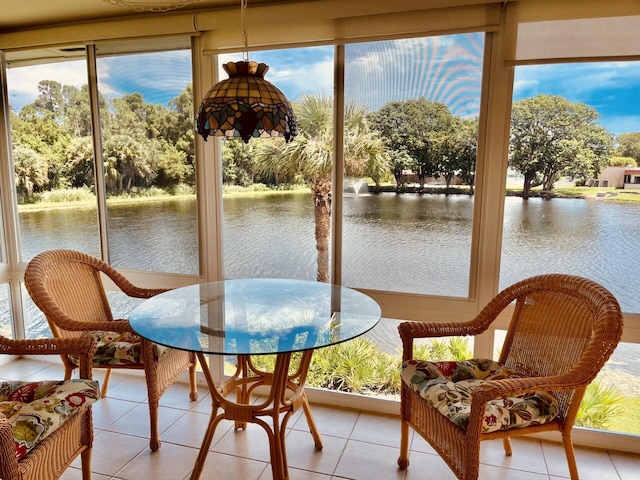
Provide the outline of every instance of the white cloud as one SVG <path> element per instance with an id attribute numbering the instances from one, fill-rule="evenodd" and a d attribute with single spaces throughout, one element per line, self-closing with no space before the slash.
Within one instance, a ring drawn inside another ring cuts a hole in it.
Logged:
<path id="1" fill-rule="evenodd" d="M 12 107 L 18 111 L 25 105 L 34 101 L 39 94 L 38 89 L 39 82 L 43 80 L 51 80 L 56 81 L 63 85 L 72 85 L 78 87 L 87 84 L 87 77 L 86 64 L 83 60 L 79 61 L 78 60 L 65 62 L 31 66 L 11 68 L 7 70 L 7 80 L 9 97 Z"/>

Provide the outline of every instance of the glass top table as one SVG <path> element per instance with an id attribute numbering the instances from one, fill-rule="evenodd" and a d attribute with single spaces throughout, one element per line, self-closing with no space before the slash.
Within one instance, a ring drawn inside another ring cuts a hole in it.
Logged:
<path id="1" fill-rule="evenodd" d="M 190 480 L 199 479 L 217 424 L 224 419 L 235 420 L 236 429 L 246 427 L 247 422 L 257 423 L 266 430 L 269 438 L 273 480 L 289 480 L 285 443 L 286 424 L 299 407 L 303 408 L 316 448 L 322 450 L 322 441 L 318 433 L 304 389 L 313 350 L 333 345 L 358 337 L 373 328 L 380 320 L 381 310 L 377 303 L 365 294 L 349 288 L 320 282 L 286 279 L 238 279 L 193 285 L 168 291 L 146 300 L 135 308 L 129 316 L 130 325 L 139 335 L 157 344 L 195 352 L 203 371 L 212 399 L 212 414 Z M 234 374 L 217 386 L 209 369 L 206 354 L 237 355 Z M 251 360 L 252 355 L 275 354 L 275 368 L 268 372 L 258 369 Z"/>
<path id="2" fill-rule="evenodd" d="M 377 303 L 365 294 L 348 288 L 319 282 L 284 279 L 238 279 L 193 285 L 169 291 L 145 301 L 133 311 L 129 318 L 131 325 L 138 334 L 156 343 L 174 348 L 212 354 L 254 355 L 284 353 L 325 347 L 355 338 L 373 328 L 380 319 L 381 311 Z"/>

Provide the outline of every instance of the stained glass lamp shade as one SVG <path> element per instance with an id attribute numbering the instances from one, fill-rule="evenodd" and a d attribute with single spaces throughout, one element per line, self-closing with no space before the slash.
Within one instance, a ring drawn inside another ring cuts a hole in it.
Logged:
<path id="1" fill-rule="evenodd" d="M 263 78 L 269 67 L 265 64 L 252 61 L 227 62 L 223 67 L 230 77 L 214 85 L 209 91 L 200 105 L 197 118 L 197 131 L 206 142 L 208 136 L 240 137 L 246 144 L 253 137 L 284 137 L 287 142 L 297 135 L 298 131 L 294 112 L 284 94 L 276 87 Z"/>

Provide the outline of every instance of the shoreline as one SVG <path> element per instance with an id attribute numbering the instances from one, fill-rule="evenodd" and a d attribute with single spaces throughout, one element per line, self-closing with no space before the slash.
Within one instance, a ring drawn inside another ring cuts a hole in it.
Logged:
<path id="1" fill-rule="evenodd" d="M 557 199 L 576 199 L 604 201 L 622 203 L 640 203 L 640 191 L 627 191 L 616 189 L 612 187 L 601 188 L 595 187 L 561 187 L 553 191 L 531 190 L 528 195 L 524 195 L 523 191 L 508 187 L 504 196 L 516 196 L 524 199 L 533 198 L 541 198 L 546 200 Z M 468 187 L 427 186 L 422 188 L 416 185 L 406 185 L 398 189 L 393 185 L 383 185 L 379 186 L 368 186 L 368 194 L 388 193 L 420 195 L 474 195 Z M 80 200 L 60 201 L 45 201 L 33 203 L 18 204 L 18 212 L 33 212 L 52 209 L 77 208 L 96 209 L 96 201 L 95 197 Z M 107 199 L 107 206 L 122 205 L 146 202 L 150 203 L 157 202 L 196 199 L 196 193 L 173 195 L 169 194 L 148 196 L 118 197 Z M 223 198 L 243 197 L 294 194 L 310 194 L 310 188 L 303 188 L 276 190 L 262 189 L 258 190 L 246 189 L 234 189 L 223 191 Z"/>

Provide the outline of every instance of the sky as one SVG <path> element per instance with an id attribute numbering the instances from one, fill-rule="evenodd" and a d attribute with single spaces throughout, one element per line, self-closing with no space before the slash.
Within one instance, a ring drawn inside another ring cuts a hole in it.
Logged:
<path id="1" fill-rule="evenodd" d="M 483 45 L 483 34 L 471 34 L 350 44 L 346 46 L 345 90 L 348 97 L 374 111 L 390 101 L 422 97 L 445 103 L 454 114 L 470 118 L 478 115 Z M 606 62 L 524 66 L 515 68 L 514 100 L 542 94 L 560 95 L 572 101 L 585 103 L 596 109 L 601 115 L 599 121 L 608 131 L 617 134 L 640 130 L 640 62 Z M 191 80 L 191 56 L 187 51 L 98 58 L 99 91 L 108 99 L 134 92 L 141 92 L 147 102 L 167 105 L 169 100 L 177 96 Z M 249 59 L 266 63 L 271 67 L 265 78 L 280 88 L 290 100 L 297 100 L 302 93 L 330 95 L 333 91 L 333 68 L 334 48 L 329 46 L 282 50 L 250 52 Z M 85 61 L 70 61 L 38 66 L 12 68 L 8 70 L 9 102 L 16 111 L 36 98 L 38 81 L 45 79 L 79 87 L 86 82 Z M 221 56 L 221 62 L 241 60 L 241 54 Z M 220 78 L 227 78 L 223 71 Z"/>

